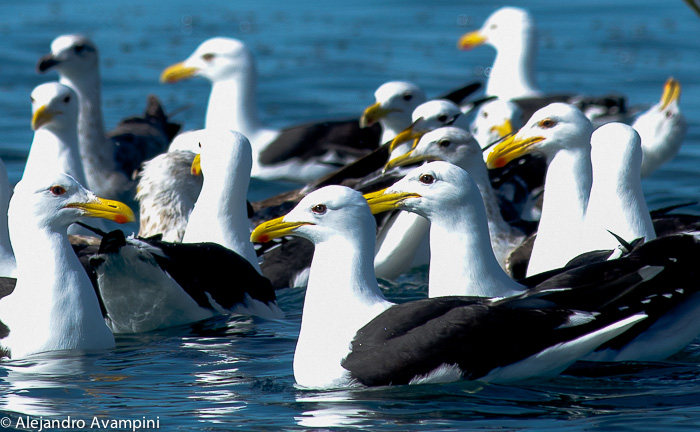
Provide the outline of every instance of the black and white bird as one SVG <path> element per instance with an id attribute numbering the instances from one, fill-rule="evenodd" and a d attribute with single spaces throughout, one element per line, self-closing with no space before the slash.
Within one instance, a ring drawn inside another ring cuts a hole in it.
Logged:
<path id="1" fill-rule="evenodd" d="M 538 47 L 538 35 L 535 20 L 527 10 L 520 8 L 507 6 L 498 9 L 489 16 L 480 29 L 466 33 L 459 40 L 458 47 L 463 50 L 468 50 L 481 45 L 488 44 L 496 50 L 496 56 L 489 72 L 486 95 L 516 102 L 523 111 L 525 122 L 537 110 L 551 103 L 564 102 L 576 105 L 591 119 L 598 124 L 610 121 L 620 121 L 628 116 L 625 98 L 615 94 L 598 97 L 572 94 L 545 94 L 539 86 L 536 77 L 535 63 Z"/>
<path id="2" fill-rule="evenodd" d="M 230 38 L 216 37 L 204 41 L 187 59 L 164 70 L 160 81 L 171 83 L 196 76 L 202 77 L 211 82 L 212 87 L 206 113 L 205 128 L 222 128 L 242 133 L 251 141 L 254 156 L 252 176 L 264 179 L 283 179 L 307 183 L 329 173 L 355 159 L 377 148 L 381 134 L 380 127 L 360 128 L 358 119 L 317 122 L 277 130 L 265 126 L 258 116 L 257 95 L 257 71 L 253 55 L 242 41 Z"/>
<path id="3" fill-rule="evenodd" d="M 216 139 L 202 142 L 201 153 L 193 157 L 190 172 L 181 174 L 189 176 L 203 174 L 204 182 L 196 203 L 187 220 L 182 243 L 164 242 L 157 238 L 126 238 L 115 232 L 103 239 L 98 255 L 90 260 L 96 274 L 98 287 L 104 302 L 111 329 L 116 332 L 137 332 L 175 326 L 201 320 L 216 315 L 233 313 L 254 315 L 266 318 L 279 318 L 284 315 L 276 304 L 274 290 L 267 279 L 261 275 L 257 255 L 249 239 L 250 229 L 247 214 L 246 198 L 252 160 L 250 144 L 241 134 L 227 130 L 209 131 L 208 136 Z M 160 202 L 159 207 L 166 208 L 175 205 L 171 202 Z"/>
<path id="4" fill-rule="evenodd" d="M 251 240 L 262 241 L 285 235 L 303 236 L 316 244 L 304 306 L 300 332 L 293 363 L 294 375 L 299 386 L 317 388 L 329 388 L 359 385 L 380 385 L 454 381 L 461 378 L 498 382 L 505 382 L 556 374 L 596 347 L 644 319 L 644 314 L 631 314 L 624 319 L 612 320 L 600 319 L 592 314 L 559 307 L 550 303 L 534 304 L 517 300 L 498 301 L 465 297 L 446 297 L 422 300 L 396 305 L 384 298 L 376 282 L 372 261 L 375 233 L 375 225 L 370 209 L 360 193 L 341 186 L 328 186 L 308 195 L 286 216 L 261 224 L 252 233 Z"/>
<path id="5" fill-rule="evenodd" d="M 640 152 L 636 152 L 636 167 L 634 159 L 620 162 L 633 153 L 634 146 L 639 147 L 639 137 L 627 126 L 621 125 L 602 128 L 593 133 L 593 125 L 580 110 L 571 105 L 556 102 L 536 112 L 523 128 L 514 135 L 496 146 L 488 156 L 487 164 L 491 167 L 499 167 L 520 156 L 530 153 L 544 154 L 548 162 L 542 213 L 526 275 L 532 275 L 555 268 L 563 267 L 568 261 L 586 251 L 606 248 L 593 245 L 585 227 L 603 226 L 629 241 L 642 237 L 653 238 L 654 234 L 648 223 L 649 213 L 642 210 L 647 207 L 641 189 L 639 174 Z M 592 135 L 603 141 L 595 147 L 602 157 L 598 157 L 600 172 L 598 180 L 602 187 L 595 190 L 604 194 L 594 199 L 591 195 L 596 170 L 591 161 Z M 591 199 L 601 203 L 601 211 L 593 212 L 587 217 L 587 208 Z M 605 206 L 612 195 L 616 201 L 626 204 L 613 206 L 614 212 Z M 621 173 L 619 178 L 608 178 L 613 170 Z M 620 145 L 605 145 L 608 140 L 621 141 Z M 624 183 L 625 188 L 610 185 L 616 181 Z M 613 158 L 606 155 L 607 151 L 620 153 Z M 613 236 L 603 232 L 605 239 Z"/>
<path id="6" fill-rule="evenodd" d="M 56 38 L 51 44 L 51 53 L 41 58 L 37 65 L 37 69 L 41 74 L 53 69 L 58 72 L 61 84 L 71 87 L 77 94 L 79 99 L 78 132 L 80 152 L 84 165 L 88 188 L 103 196 L 119 198 L 123 200 L 133 200 L 135 182 L 132 179 L 133 172 L 145 161 L 166 150 L 168 145 L 179 129 L 179 125 L 169 122 L 155 96 L 149 96 L 145 114 L 142 118 L 136 117 L 126 119 L 106 136 L 103 119 L 101 101 L 101 87 L 98 52 L 96 45 L 83 35 L 63 35 Z"/>
<path id="7" fill-rule="evenodd" d="M 16 269 L 16 262 L 9 235 L 7 220 L 8 207 L 13 192 L 10 186 L 7 171 L 4 163 L 0 158 L 0 277 L 14 277 Z"/>
<path id="8" fill-rule="evenodd" d="M 21 358 L 37 352 L 71 349 L 90 350 L 114 347 L 114 339 L 102 316 L 99 302 L 89 278 L 83 269 L 68 240 L 67 232 L 69 225 L 86 218 L 102 218 L 121 223 L 135 220 L 133 212 L 124 204 L 99 198 L 84 188 L 69 175 L 49 173 L 43 177 L 35 176 L 24 179 L 17 184 L 10 204 L 8 218 L 10 235 L 17 262 L 17 282 L 13 292 L 0 300 L 0 319 L 9 332 L 0 342 L 4 354 L 13 358 Z"/>
<path id="9" fill-rule="evenodd" d="M 699 315 L 700 286 L 695 258 L 700 251 L 700 237 L 692 235 L 674 235 L 639 245 L 621 258 L 577 267 L 571 270 L 560 269 L 517 283 L 508 277 L 499 267 L 489 243 L 485 213 L 478 188 L 467 172 L 446 162 L 432 162 L 410 172 L 406 177 L 384 191 L 367 197 L 371 210 L 377 212 L 398 208 L 419 214 L 430 220 L 430 237 L 431 255 L 428 292 L 430 297 L 453 295 L 469 295 L 481 297 L 513 297 L 546 299 L 562 306 L 621 317 L 620 313 L 645 313 L 648 318 L 621 337 L 597 349 L 586 359 L 611 361 L 630 360 L 662 360 L 682 349 L 700 334 Z"/>

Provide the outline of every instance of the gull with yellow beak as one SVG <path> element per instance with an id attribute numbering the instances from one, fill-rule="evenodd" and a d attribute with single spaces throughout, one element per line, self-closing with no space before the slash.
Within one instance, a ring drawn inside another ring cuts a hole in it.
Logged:
<path id="1" fill-rule="evenodd" d="M 380 125 L 361 129 L 357 118 L 350 120 L 332 120 L 300 125 L 278 130 L 266 127 L 259 117 L 257 101 L 257 71 L 253 55 L 242 41 L 230 38 L 216 37 L 205 41 L 185 60 L 166 68 L 161 75 L 161 82 L 172 83 L 195 77 L 202 77 L 211 82 L 212 87 L 206 113 L 205 128 L 227 129 L 239 132 L 249 138 L 253 148 L 253 177 L 268 179 L 283 179 L 306 183 L 323 176 L 373 150 L 379 145 Z"/>
<path id="2" fill-rule="evenodd" d="M 680 108 L 681 84 L 671 76 L 665 83 L 660 101 L 638 117 L 632 125 L 641 137 L 641 143 L 643 151 L 643 156 L 641 172 L 641 177 L 647 177 L 662 165 L 672 159 L 679 151 L 685 137 L 687 129 L 687 122 Z"/>
<path id="3" fill-rule="evenodd" d="M 556 103 L 539 110 L 532 117 L 517 133 L 499 144 L 488 154 L 487 163 L 488 168 L 498 168 L 523 155 L 534 152 L 542 154 L 546 157 L 548 165 L 544 188 L 544 198 L 538 231 L 526 275 L 531 275 L 555 268 L 563 267 L 568 261 L 582 252 L 577 246 L 581 244 L 582 228 L 592 182 L 591 146 L 590 142 L 593 126 L 581 111 L 572 105 Z"/>
<path id="4" fill-rule="evenodd" d="M 202 188 L 187 221 L 182 243 L 172 243 L 154 238 L 125 238 L 115 231 L 103 238 L 99 253 L 91 260 L 108 314 L 110 329 L 120 333 L 140 332 L 190 323 L 217 315 L 235 313 L 271 318 L 280 318 L 284 315 L 276 304 L 274 291 L 268 279 L 262 276 L 255 251 L 249 239 L 250 228 L 247 216 L 246 196 L 250 178 L 251 152 L 249 141 L 239 133 L 226 130 L 208 130 L 201 134 L 201 153 L 194 156 L 188 172 L 179 173 L 187 177 L 204 176 Z M 175 199 L 158 202 L 159 211 L 150 210 L 149 217 L 168 210 L 170 206 L 187 204 L 174 192 Z M 178 216 L 187 218 L 185 211 Z"/>
<path id="5" fill-rule="evenodd" d="M 413 164 L 427 160 L 440 160 L 452 163 L 467 171 L 478 186 L 486 211 L 491 245 L 500 266 L 506 270 L 506 261 L 512 251 L 524 241 L 526 237 L 524 232 L 506 223 L 502 215 L 501 202 L 491 184 L 479 145 L 471 134 L 459 128 L 450 126 L 437 129 L 424 135 L 415 148 L 405 155 L 389 162 L 388 167 Z M 411 229 L 404 230 L 411 235 L 401 236 L 399 232 L 391 232 L 403 224 L 384 225 L 380 230 L 378 238 L 377 256 L 375 258 L 375 268 L 380 276 L 385 278 L 379 270 L 386 266 L 385 262 L 392 262 L 402 255 L 408 253 L 406 245 L 390 248 L 390 244 L 416 243 L 415 237 L 420 236 L 417 231 L 420 226 L 422 235 L 427 237 L 428 231 L 427 222 L 419 216 L 407 213 L 399 213 L 396 217 L 397 221 L 409 218 L 416 218 Z M 400 241 L 387 241 L 395 237 L 404 238 Z M 428 241 L 423 241 L 420 247 L 427 247 Z M 427 249 L 420 256 L 429 256 Z M 428 264 L 425 259 L 423 264 Z"/>
<path id="6" fill-rule="evenodd" d="M 101 102 L 101 86 L 98 49 L 95 43 L 83 35 L 69 34 L 56 37 L 51 44 L 51 52 L 40 59 L 35 67 L 40 74 L 55 70 L 59 75 L 60 83 L 72 88 L 78 96 L 78 141 L 87 181 L 86 186 L 102 196 L 119 199 L 129 202 L 133 197 L 135 183 L 132 179 L 132 175 L 142 162 L 151 158 L 165 150 L 180 126 L 169 121 L 156 97 L 149 95 L 145 112 L 143 117 L 131 117 L 123 121 L 113 130 L 109 134 L 105 133 Z"/>
<path id="7" fill-rule="evenodd" d="M 78 110 L 79 104 L 77 94 L 69 87 L 57 82 L 50 82 L 38 86 L 31 92 L 32 114 L 31 126 L 34 131 L 34 136 L 24 169 L 23 178 L 42 175 L 48 172 L 58 173 L 62 172 L 71 176 L 81 184 L 87 184 L 79 149 L 77 128 Z"/>
<path id="8" fill-rule="evenodd" d="M 467 172 L 454 165 L 438 161 L 426 164 L 411 171 L 401 180 L 383 191 L 365 196 L 374 213 L 399 209 L 422 215 L 430 220 L 430 239 L 431 255 L 428 293 L 430 297 L 465 295 L 483 297 L 529 298 L 534 301 L 547 301 L 597 314 L 599 318 L 617 319 L 641 313 L 647 315 L 643 325 L 633 327 L 621 337 L 598 348 L 584 359 L 600 361 L 662 360 L 684 348 L 700 333 L 698 298 L 700 287 L 698 283 L 696 258 L 700 250 L 700 238 L 696 235 L 674 235 L 640 244 L 619 259 L 553 271 L 519 283 L 512 280 L 499 268 L 489 244 L 485 213 L 478 189 Z M 617 129 L 618 137 L 628 126 L 613 123 L 605 127 Z M 617 147 L 630 147 L 624 141 Z M 611 131 L 605 131 L 608 138 Z"/>
<path id="9" fill-rule="evenodd" d="M 634 314 L 610 320 L 547 302 L 536 305 L 518 298 L 502 300 L 452 296 L 419 300 L 396 305 L 386 300 L 378 286 L 372 266 L 375 232 L 375 223 L 367 203 L 360 193 L 343 186 L 328 186 L 309 194 L 285 216 L 261 224 L 252 232 L 251 241 L 263 241 L 286 235 L 301 236 L 313 242 L 315 247 L 293 363 L 294 378 L 300 387 L 325 389 L 363 385 L 368 386 L 447 382 L 465 379 L 492 382 L 508 382 L 556 374 L 606 341 L 622 333 L 634 324 L 645 319 L 645 314 Z"/>
<path id="10" fill-rule="evenodd" d="M 612 94 L 599 97 L 573 94 L 545 94 L 537 83 L 535 65 L 538 46 L 538 35 L 535 20 L 527 10 L 521 8 L 506 6 L 496 10 L 487 18 L 480 29 L 466 33 L 458 40 L 458 49 L 468 50 L 487 44 L 496 50 L 496 56 L 489 70 L 486 95 L 505 100 L 512 100 L 518 104 L 524 113 L 524 120 L 528 120 L 535 111 L 551 103 L 562 102 L 574 104 L 598 125 L 610 121 L 619 121 L 628 115 L 624 96 Z"/>
<path id="11" fill-rule="evenodd" d="M 455 126 L 467 130 L 469 127 L 469 120 L 462 110 L 460 106 L 453 102 L 445 99 L 436 99 L 425 102 L 417 107 L 412 114 L 412 124 L 399 133 L 392 141 L 389 149 L 392 159 L 406 153 L 413 147 L 424 134 L 428 132 L 444 126 Z"/>
<path id="12" fill-rule="evenodd" d="M 91 282 L 68 241 L 67 230 L 70 225 L 86 218 L 101 218 L 120 223 L 134 221 L 134 213 L 123 203 L 99 198 L 84 188 L 73 178 L 65 174 L 56 174 L 49 172 L 44 175 L 25 178 L 17 184 L 10 204 L 8 218 L 10 235 L 17 262 L 17 283 L 13 293 L 0 300 L 0 318 L 6 329 L 0 342 L 5 355 L 14 359 L 45 351 L 74 349 L 85 350 L 107 349 L 114 346 L 114 338 L 103 317 L 98 299 Z"/>

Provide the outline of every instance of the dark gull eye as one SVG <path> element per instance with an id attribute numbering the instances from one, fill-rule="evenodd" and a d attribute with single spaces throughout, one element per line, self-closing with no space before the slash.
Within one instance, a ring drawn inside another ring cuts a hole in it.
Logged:
<path id="1" fill-rule="evenodd" d="M 50 191 L 53 195 L 58 196 L 62 195 L 67 191 L 62 186 L 58 185 L 55 185 L 50 188 Z"/>
<path id="2" fill-rule="evenodd" d="M 450 146 L 451 145 L 451 141 L 446 139 L 441 139 L 443 140 L 439 140 L 438 143 L 437 143 L 440 148 L 446 148 Z"/>
<path id="3" fill-rule="evenodd" d="M 86 45 L 81 44 L 74 46 L 73 51 L 78 54 L 82 53 L 83 50 L 84 52 L 85 46 Z"/>
<path id="4" fill-rule="evenodd" d="M 542 128 L 547 129 L 554 127 L 557 123 L 556 121 L 550 118 L 546 118 L 542 120 L 537 124 Z"/>
<path id="5" fill-rule="evenodd" d="M 424 184 L 429 185 L 434 183 L 435 181 L 435 177 L 431 174 L 423 174 L 419 177 L 419 181 Z"/>
<path id="6" fill-rule="evenodd" d="M 438 115 L 437 119 L 439 122 L 444 123 L 448 120 L 448 116 L 445 114 L 443 114 L 439 116 Z"/>
<path id="7" fill-rule="evenodd" d="M 216 54 L 210 53 L 205 53 L 207 54 L 203 54 L 201 58 L 205 61 L 208 62 L 212 61 L 214 59 L 215 55 Z"/>
<path id="8" fill-rule="evenodd" d="M 65 103 L 69 103 L 71 99 L 71 97 L 70 96 L 66 96 L 65 98 L 64 96 L 63 102 Z"/>
<path id="9" fill-rule="evenodd" d="M 408 101 L 412 100 L 413 95 L 409 93 L 405 93 L 403 96 L 403 100 Z"/>
<path id="10" fill-rule="evenodd" d="M 312 212 L 316 214 L 321 215 L 325 214 L 327 210 L 327 206 L 323 204 L 318 204 L 314 206 L 311 208 Z"/>

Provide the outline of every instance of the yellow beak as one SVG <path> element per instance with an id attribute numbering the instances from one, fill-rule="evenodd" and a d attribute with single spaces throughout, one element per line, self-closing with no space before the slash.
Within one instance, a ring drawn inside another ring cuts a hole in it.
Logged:
<path id="1" fill-rule="evenodd" d="M 413 147 L 417 146 L 417 142 L 426 132 L 421 132 L 414 130 L 414 126 L 415 126 L 418 120 L 410 126 L 398 134 L 392 141 L 389 148 L 390 154 L 397 147 L 405 142 L 409 141 L 414 140 Z"/>
<path id="2" fill-rule="evenodd" d="M 530 152 L 533 145 L 546 139 L 542 136 L 538 136 L 526 138 L 519 138 L 516 134 L 506 139 L 496 146 L 493 149 L 487 158 L 486 164 L 489 169 L 503 167 L 509 162 Z"/>
<path id="3" fill-rule="evenodd" d="M 409 192 L 393 193 L 385 194 L 387 188 L 379 191 L 366 194 L 364 196 L 368 203 L 372 214 L 376 214 L 397 209 L 399 209 L 404 201 L 409 198 L 420 198 L 420 194 Z"/>
<path id="4" fill-rule="evenodd" d="M 458 44 L 458 48 L 462 50 L 469 50 L 477 46 L 481 45 L 485 43 L 487 39 L 478 31 L 474 31 L 465 34 L 459 39 Z"/>
<path id="5" fill-rule="evenodd" d="M 513 133 L 511 121 L 507 119 L 505 122 L 499 125 L 495 125 L 491 127 L 490 132 L 495 132 L 499 135 L 499 139 L 509 135 Z"/>
<path id="6" fill-rule="evenodd" d="M 32 129 L 36 131 L 43 126 L 48 123 L 54 118 L 56 114 L 60 114 L 60 112 L 55 112 L 48 109 L 46 105 L 43 105 L 36 110 L 32 117 L 31 125 Z"/>
<path id="7" fill-rule="evenodd" d="M 679 82 L 673 78 L 669 77 L 665 84 L 660 103 L 662 104 L 660 110 L 662 111 L 672 102 L 680 99 L 681 90 L 681 86 Z"/>
<path id="8" fill-rule="evenodd" d="M 398 167 L 421 163 L 424 162 L 441 160 L 439 157 L 431 155 L 414 155 L 414 148 L 405 154 L 397 157 L 387 162 L 383 170 L 385 172 L 391 169 Z"/>
<path id="9" fill-rule="evenodd" d="M 381 104 L 378 102 L 370 106 L 365 109 L 360 119 L 360 127 L 363 128 L 371 126 L 376 123 L 380 119 L 386 117 L 390 113 L 397 110 L 386 109 L 381 107 Z"/>
<path id="10" fill-rule="evenodd" d="M 201 175 L 202 170 L 201 169 L 201 158 L 200 154 L 196 154 L 191 165 L 191 174 L 197 176 Z"/>
<path id="11" fill-rule="evenodd" d="M 125 204 L 118 201 L 108 200 L 97 197 L 95 201 L 84 203 L 70 203 L 65 206 L 68 208 L 77 208 L 83 210 L 85 216 L 105 219 L 113 221 L 121 224 L 135 221 L 135 216 L 133 211 Z"/>
<path id="12" fill-rule="evenodd" d="M 305 225 L 313 225 L 309 222 L 284 222 L 284 217 L 280 217 L 263 223 L 257 226 L 253 231 L 250 238 L 251 242 L 265 243 L 275 238 L 283 237 L 292 234 L 298 227 Z"/>
<path id="13" fill-rule="evenodd" d="M 197 68 L 193 67 L 186 67 L 182 62 L 170 66 L 163 71 L 159 80 L 163 83 L 172 83 L 176 82 L 193 77 L 198 70 Z"/>

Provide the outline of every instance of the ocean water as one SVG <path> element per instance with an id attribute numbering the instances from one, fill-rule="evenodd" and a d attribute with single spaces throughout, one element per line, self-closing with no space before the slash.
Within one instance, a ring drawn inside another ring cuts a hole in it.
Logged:
<path id="1" fill-rule="evenodd" d="M 312 391 L 295 388 L 291 361 L 300 323 L 303 291 L 285 289 L 277 294 L 288 318 L 272 322 L 237 316 L 219 318 L 175 329 L 117 337 L 117 349 L 94 352 L 58 352 L 0 364 L 0 429 L 7 430 L 232 430 L 300 431 L 306 430 L 437 431 L 441 430 L 564 431 L 691 431 L 700 429 L 700 348 L 697 341 L 671 359 L 662 363 L 622 364 L 508 386 L 472 382 L 335 391 Z M 494 54 L 488 46 L 462 53 L 455 48 L 460 34 L 479 27 L 492 10 L 507 3 L 470 0 L 251 1 L 127 1 L 113 2 L 38 0 L 31 3 L 7 0 L 0 9 L 0 154 L 14 183 L 20 178 L 31 139 L 29 94 L 35 85 L 54 79 L 55 75 L 37 75 L 33 68 L 56 35 L 81 32 L 93 38 L 100 50 L 106 127 L 112 127 L 123 117 L 142 112 L 147 93 L 155 93 L 187 130 L 202 127 L 209 86 L 199 79 L 166 86 L 157 81 L 164 67 L 186 58 L 202 40 L 219 35 L 241 38 L 251 46 L 259 63 L 259 105 L 264 121 L 276 127 L 312 120 L 357 115 L 373 101 L 373 91 L 384 81 L 399 79 L 415 81 L 431 96 L 486 76 Z M 535 14 L 541 33 L 537 75 L 544 90 L 600 94 L 616 92 L 626 95 L 630 105 L 647 106 L 658 101 L 666 77 L 675 76 L 683 86 L 682 106 L 690 127 L 679 156 L 643 182 L 650 208 L 697 200 L 700 189 L 700 18 L 681 1 L 637 0 L 570 2 L 536 0 L 517 3 Z M 425 271 L 416 271 L 384 285 L 388 298 L 402 301 L 425 296 Z M 289 184 L 253 182 L 249 198 L 258 199 L 287 188 Z"/>

